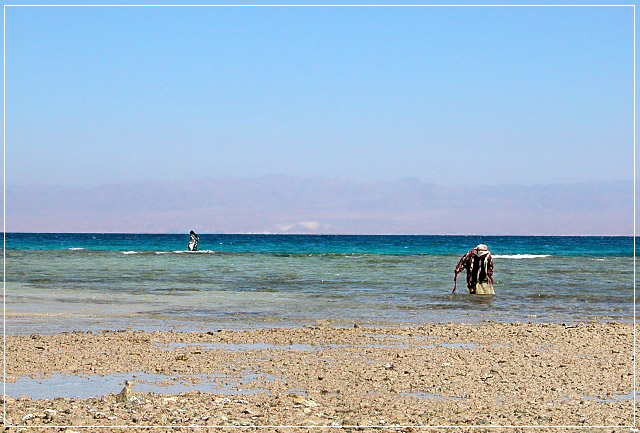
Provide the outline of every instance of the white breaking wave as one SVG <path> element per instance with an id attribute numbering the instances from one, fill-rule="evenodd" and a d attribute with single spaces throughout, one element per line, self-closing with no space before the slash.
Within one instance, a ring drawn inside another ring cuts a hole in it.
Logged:
<path id="1" fill-rule="evenodd" d="M 68 250 L 78 251 L 79 250 L 85 250 L 85 248 L 79 247 L 70 247 L 72 248 L 68 248 Z"/>
<path id="2" fill-rule="evenodd" d="M 196 251 L 182 250 L 177 250 L 173 251 L 156 251 L 152 253 L 158 255 L 171 254 L 214 254 L 217 252 L 213 250 L 200 250 Z M 144 254 L 144 251 L 123 251 L 122 254 L 128 255 L 137 254 Z M 151 253 L 151 251 L 147 251 L 146 253 Z"/>
<path id="3" fill-rule="evenodd" d="M 516 254 L 512 255 L 492 255 L 493 258 L 500 258 L 519 259 L 528 259 L 539 258 L 550 257 L 550 255 L 542 254 Z"/>

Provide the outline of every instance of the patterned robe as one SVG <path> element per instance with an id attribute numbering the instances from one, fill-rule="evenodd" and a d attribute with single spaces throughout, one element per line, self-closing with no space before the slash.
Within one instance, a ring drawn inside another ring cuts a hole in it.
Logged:
<path id="1" fill-rule="evenodd" d="M 475 293 L 475 288 L 477 283 L 493 282 L 493 264 L 491 254 L 487 252 L 483 257 L 480 257 L 476 248 L 473 248 L 466 253 L 460 260 L 455 269 L 456 275 L 464 269 L 467 269 L 467 286 L 471 293 Z"/>

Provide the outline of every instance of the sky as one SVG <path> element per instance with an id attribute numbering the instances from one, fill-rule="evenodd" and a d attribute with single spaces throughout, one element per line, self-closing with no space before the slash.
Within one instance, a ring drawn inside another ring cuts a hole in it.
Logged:
<path id="1" fill-rule="evenodd" d="M 338 178 L 360 181 L 412 178 L 444 185 L 539 184 L 633 179 L 633 11 L 631 7 L 336 8 L 199 8 L 5 7 L 6 185 L 42 184 L 78 187 L 149 180 L 182 181 L 214 177 L 244 178 L 273 174 Z"/>

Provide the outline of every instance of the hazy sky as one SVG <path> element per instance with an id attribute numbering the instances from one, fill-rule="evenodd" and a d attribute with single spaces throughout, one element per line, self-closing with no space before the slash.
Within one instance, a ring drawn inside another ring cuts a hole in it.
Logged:
<path id="1" fill-rule="evenodd" d="M 149 179 L 182 180 L 209 177 L 242 177 L 278 173 L 295 175 L 340 177 L 357 181 L 409 177 L 444 184 L 540 183 L 632 179 L 633 173 L 633 8 L 564 8 L 6 8 L 6 184 L 39 183 L 76 186 Z"/>

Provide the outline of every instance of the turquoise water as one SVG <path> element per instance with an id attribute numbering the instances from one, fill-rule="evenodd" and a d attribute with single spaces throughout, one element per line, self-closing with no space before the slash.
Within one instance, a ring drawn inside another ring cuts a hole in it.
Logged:
<path id="1" fill-rule="evenodd" d="M 112 234 L 6 234 L 6 333 L 15 334 L 106 329 L 166 329 L 199 330 L 285 326 L 298 326 L 326 318 L 342 326 L 404 324 L 431 322 L 478 322 L 484 320 L 534 322 L 568 322 L 588 320 L 633 320 L 633 237 L 506 237 L 454 236 L 330 236 L 264 235 L 200 235 L 199 252 L 187 252 L 188 235 Z M 484 297 L 467 295 L 463 277 L 455 295 L 451 295 L 453 270 L 460 256 L 479 243 L 486 243 L 494 255 L 496 296 Z"/>

